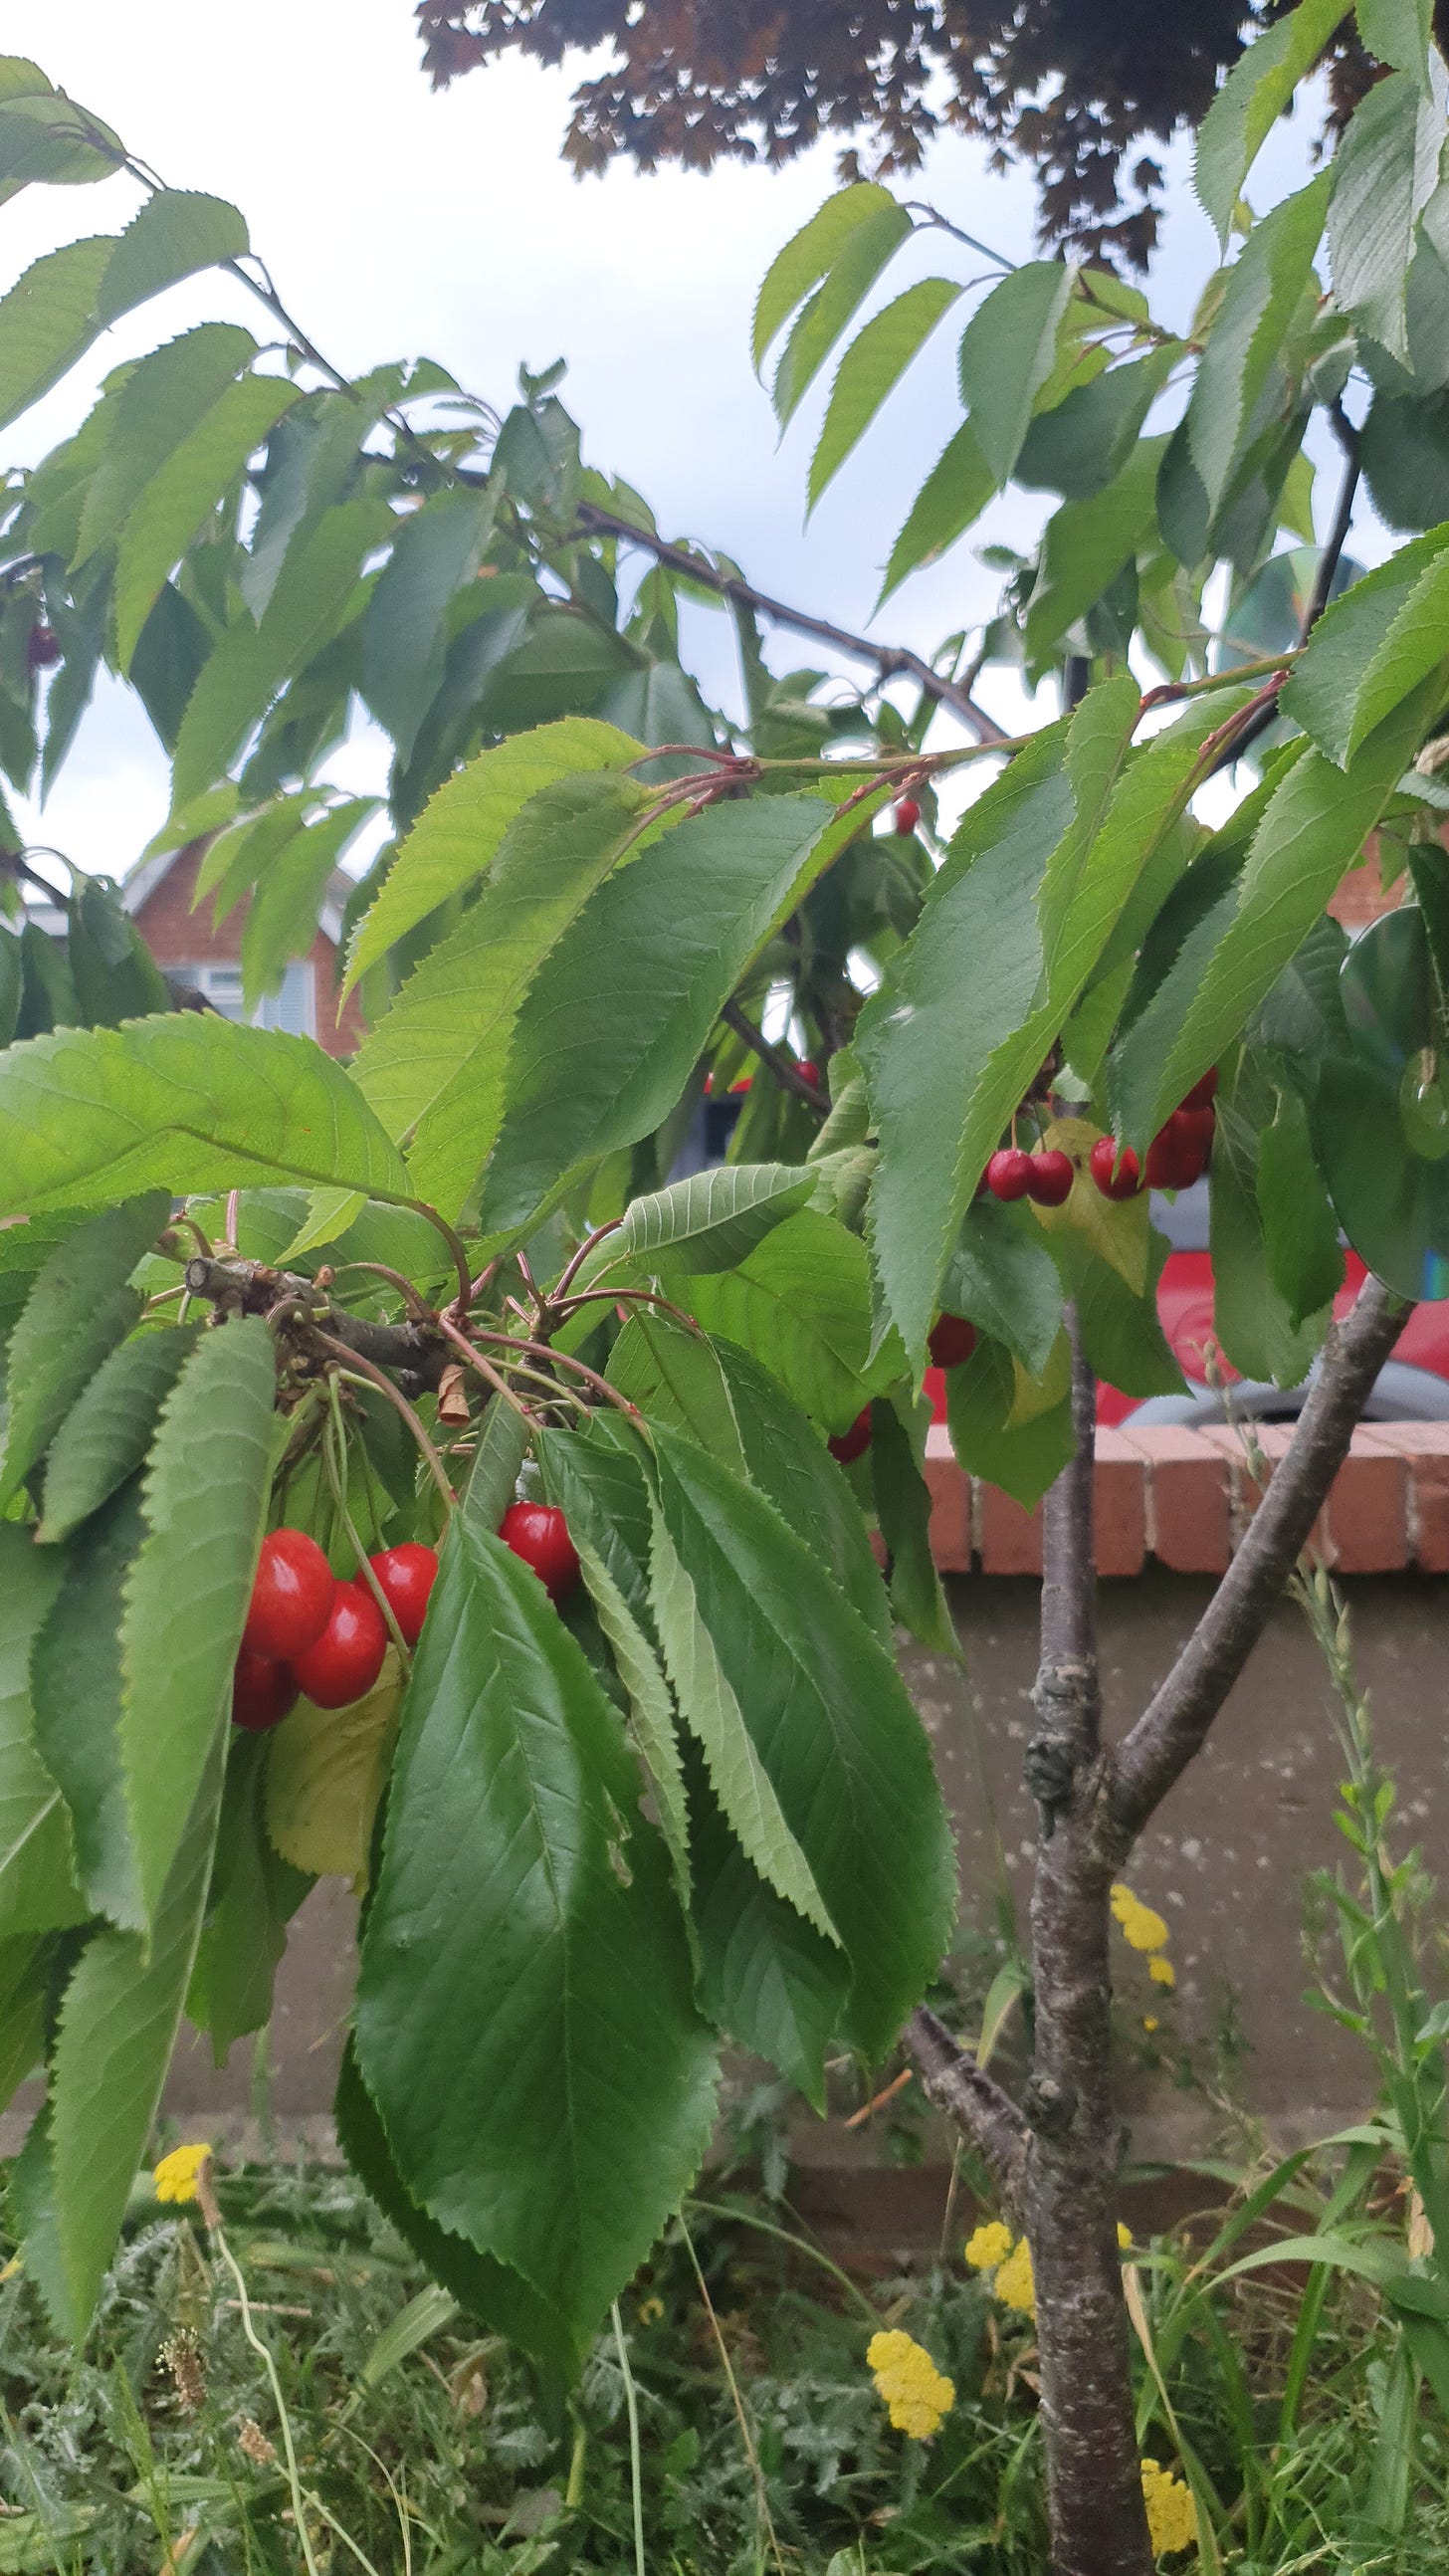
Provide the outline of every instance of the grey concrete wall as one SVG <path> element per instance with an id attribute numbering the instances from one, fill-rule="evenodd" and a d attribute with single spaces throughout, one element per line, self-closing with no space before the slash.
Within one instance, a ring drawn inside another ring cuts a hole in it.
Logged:
<path id="1" fill-rule="evenodd" d="M 1136 2156 L 1157 2159 L 1202 2152 L 1224 2128 L 1224 2113 L 1202 2089 L 1182 2090 L 1172 2070 L 1180 2039 L 1210 2075 L 1214 2031 L 1231 2018 L 1245 2046 L 1232 2071 L 1233 2095 L 1286 2146 L 1358 2117 L 1372 2100 L 1373 2074 L 1359 2048 L 1305 2000 L 1304 1880 L 1348 1856 L 1331 1818 L 1341 1767 L 1324 1669 L 1300 1612 L 1283 1605 L 1195 1767 L 1167 1801 L 1130 1867 L 1132 1887 L 1167 1919 L 1178 1990 L 1166 2001 L 1123 1941 L 1114 1941 L 1124 2045 L 1122 2092 Z M 1012 1895 L 1025 1913 L 1035 1825 L 1020 1779 L 1036 1653 L 1036 1583 L 974 1576 L 949 1580 L 966 1662 L 908 1654 L 907 1675 L 929 1732 L 959 1835 L 964 1913 L 989 1924 L 1003 1860 Z M 1431 1874 L 1440 1869 L 1449 1823 L 1449 1580 L 1411 1575 L 1355 1579 L 1348 1587 L 1361 1678 L 1371 1687 L 1378 1752 L 1400 1784 L 1399 1838 L 1418 1843 Z M 321 2141 L 353 1979 L 353 1902 L 341 1882 L 324 1882 L 303 1907 L 279 1976 L 267 2081 L 271 2110 L 283 2127 Z M 1137 1579 L 1102 1584 L 1100 1623 L 1107 1724 L 1119 1731 L 1143 1704 L 1210 1595 L 1211 1583 L 1151 1569 Z M 188 2036 L 167 2089 L 167 2113 L 218 2138 L 254 2133 L 251 2051 L 246 2043 L 217 2071 L 206 2042 Z M 805 2116 L 796 2132 L 799 2151 L 843 2215 L 882 2156 L 877 2134 Z M 940 2210 L 939 2177 L 928 2171 L 868 2190 L 909 2236 L 911 2207 Z M 1140 2021 L 1154 2010 L 1162 2028 L 1149 2049 Z M 942 2149 L 939 2135 L 926 2141 L 928 2170 Z"/>

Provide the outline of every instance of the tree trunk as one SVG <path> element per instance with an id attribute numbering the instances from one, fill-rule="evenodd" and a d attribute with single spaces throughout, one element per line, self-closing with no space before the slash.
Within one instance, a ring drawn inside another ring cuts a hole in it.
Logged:
<path id="1" fill-rule="evenodd" d="M 1135 2428 L 1128 2330 L 1116 2233 L 1119 2135 L 1111 2088 L 1109 1939 L 1111 1866 L 1097 1836 L 1101 1767 L 1093 1530 L 1095 1391 L 1070 1314 L 1076 1454 L 1046 1497 L 1043 1518 L 1042 1655 L 1035 1696 L 1040 1725 L 1029 1749 L 1027 1774 L 1043 1816 L 1031 1910 L 1035 1989 L 1035 2054 L 1023 2107 L 1032 2133 L 1025 2161 L 1022 2200 L 1035 2284 L 1053 2576 L 1152 2576 L 1154 2561 L 1147 2528 Z"/>
<path id="2" fill-rule="evenodd" d="M 1118 2141 L 1110 2074 L 1109 1888 L 1148 1819 L 1196 1754 L 1264 1628 L 1349 1447 L 1352 1429 L 1410 1311 L 1370 1278 L 1348 1318 L 1332 1326 L 1288 1456 L 1278 1467 L 1229 1570 L 1161 1686 L 1113 1752 L 1102 1748 L 1096 1642 L 1092 1495 L 1096 1397 L 1071 1314 L 1075 1456 L 1046 1496 L 1043 1517 L 1042 1657 L 1034 1696 L 1040 1723 L 1027 1750 L 1026 1777 L 1042 1816 L 1031 1915 L 1035 1986 L 1035 2057 L 1020 2108 L 924 2006 L 913 2015 L 908 2040 L 925 2089 L 987 2163 L 1008 2215 L 1028 2234 L 1035 2284 L 1053 2576 L 1154 2576 L 1135 2432 L 1130 2347 L 1116 2235 Z"/>

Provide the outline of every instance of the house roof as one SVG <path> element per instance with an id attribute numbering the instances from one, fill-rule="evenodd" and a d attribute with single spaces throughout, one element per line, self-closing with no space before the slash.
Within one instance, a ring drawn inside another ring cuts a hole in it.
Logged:
<path id="1" fill-rule="evenodd" d="M 193 842 L 142 860 L 123 881 L 120 888 L 121 900 L 126 911 L 134 917 L 164 880 L 174 865 L 198 845 Z M 340 869 L 334 869 L 328 881 L 327 896 L 319 912 L 318 927 L 335 948 L 341 949 L 344 911 L 355 881 Z"/>

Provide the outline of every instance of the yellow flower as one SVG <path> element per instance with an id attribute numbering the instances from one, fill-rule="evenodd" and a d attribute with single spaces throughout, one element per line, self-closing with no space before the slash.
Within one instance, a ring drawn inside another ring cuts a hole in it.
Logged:
<path id="1" fill-rule="evenodd" d="M 1014 2242 L 1012 2231 L 1001 2220 L 980 2224 L 967 2241 L 964 2249 L 966 2263 L 976 2270 L 993 2270 L 1008 2258 Z"/>
<path id="2" fill-rule="evenodd" d="M 1160 2026 L 1158 2017 L 1154 2015 L 1144 2015 L 1142 2025 L 1145 2032 L 1149 2034 L 1155 2033 Z"/>
<path id="3" fill-rule="evenodd" d="M 153 2171 L 153 2181 L 158 2199 L 164 2202 L 187 2203 L 197 2198 L 197 2177 L 213 2151 L 209 2142 L 181 2146 L 163 2157 Z"/>
<path id="4" fill-rule="evenodd" d="M 1034 2320 L 1036 2312 L 1033 2271 L 1029 2245 L 1023 2238 L 997 2270 L 993 2287 L 993 2296 L 1000 2302 Z"/>
<path id="5" fill-rule="evenodd" d="M 1151 1981 L 1167 1989 L 1175 1988 L 1175 1970 L 1171 1961 L 1164 1956 L 1156 1955 L 1149 1958 L 1148 1971 Z"/>
<path id="6" fill-rule="evenodd" d="M 1198 2520 L 1194 2498 L 1185 2482 L 1147 2457 L 1140 2466 L 1151 2544 L 1155 2555 L 1161 2556 L 1194 2546 L 1198 2538 Z"/>
<path id="7" fill-rule="evenodd" d="M 645 2298 L 641 2303 L 637 2312 L 638 2322 L 641 2326 L 650 2326 L 660 2321 L 665 2314 L 663 2300 L 656 2296 Z"/>
<path id="8" fill-rule="evenodd" d="M 1163 1917 L 1145 1904 L 1123 1883 L 1115 1883 L 1110 1892 L 1111 1910 L 1130 1946 L 1147 1953 L 1161 1949 L 1168 1939 L 1168 1928 Z"/>
<path id="9" fill-rule="evenodd" d="M 1117 2224 L 1117 2241 L 1119 2249 L 1125 2251 L 1131 2248 L 1133 2240 L 1130 2228 L 1120 2220 Z"/>
<path id="10" fill-rule="evenodd" d="M 887 2406 L 892 2427 L 918 2440 L 930 2439 L 955 2401 L 954 2383 L 937 2370 L 928 2353 L 901 2329 L 877 2332 L 868 2344 L 866 2359 L 881 2399 Z"/>

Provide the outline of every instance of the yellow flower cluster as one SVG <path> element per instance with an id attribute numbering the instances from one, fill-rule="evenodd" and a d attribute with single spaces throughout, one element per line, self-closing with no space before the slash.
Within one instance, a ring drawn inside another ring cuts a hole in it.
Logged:
<path id="1" fill-rule="evenodd" d="M 928 2440 L 956 2401 L 954 2383 L 938 2371 L 927 2352 L 901 2329 L 877 2332 L 870 2341 L 866 2357 L 880 2397 L 887 2406 L 892 2427 L 917 2440 Z"/>
<path id="2" fill-rule="evenodd" d="M 1111 1910 L 1129 1945 L 1140 1952 L 1147 1954 L 1148 1974 L 1153 1983 L 1167 1991 L 1176 1988 L 1176 1974 L 1171 1960 L 1163 1955 L 1168 1938 L 1168 1928 L 1163 1916 L 1145 1904 L 1123 1882 L 1113 1884 L 1110 1893 Z M 1157 2015 L 1143 2016 L 1142 2028 L 1150 2035 L 1159 2028 Z"/>
<path id="3" fill-rule="evenodd" d="M 997 2221 L 979 2225 L 965 2244 L 965 2259 L 973 2269 L 995 2273 L 991 2294 L 1002 2304 L 1034 2320 L 1036 2312 L 1034 2282 L 1030 2250 L 1025 2238 L 1018 2240 L 1004 2223 Z"/>
<path id="4" fill-rule="evenodd" d="M 993 2270 L 1008 2257 L 1014 2241 L 1012 2230 L 999 2220 L 980 2224 L 967 2241 L 964 2249 L 966 2262 L 975 2270 Z"/>
<path id="5" fill-rule="evenodd" d="M 1110 1892 L 1111 1910 L 1129 1945 L 1141 1952 L 1154 1952 L 1163 1948 L 1168 1938 L 1168 1928 L 1163 1917 L 1140 1900 L 1130 1888 L 1120 1882 L 1113 1885 Z"/>
<path id="6" fill-rule="evenodd" d="M 1036 2311 L 1033 2268 L 1028 2242 L 1023 2238 L 997 2271 L 993 2287 L 994 2296 L 1002 2304 L 1034 2320 Z"/>
<path id="7" fill-rule="evenodd" d="M 1141 2463 L 1141 2476 L 1151 2544 L 1155 2555 L 1162 2556 L 1194 2546 L 1198 2539 L 1198 2517 L 1192 2493 L 1184 2481 L 1149 2457 Z"/>
<path id="8" fill-rule="evenodd" d="M 157 2199 L 163 2202 L 186 2203 L 198 2198 L 197 2177 L 213 2153 L 210 2143 L 196 2143 L 179 2147 L 163 2157 L 152 2172 Z"/>

